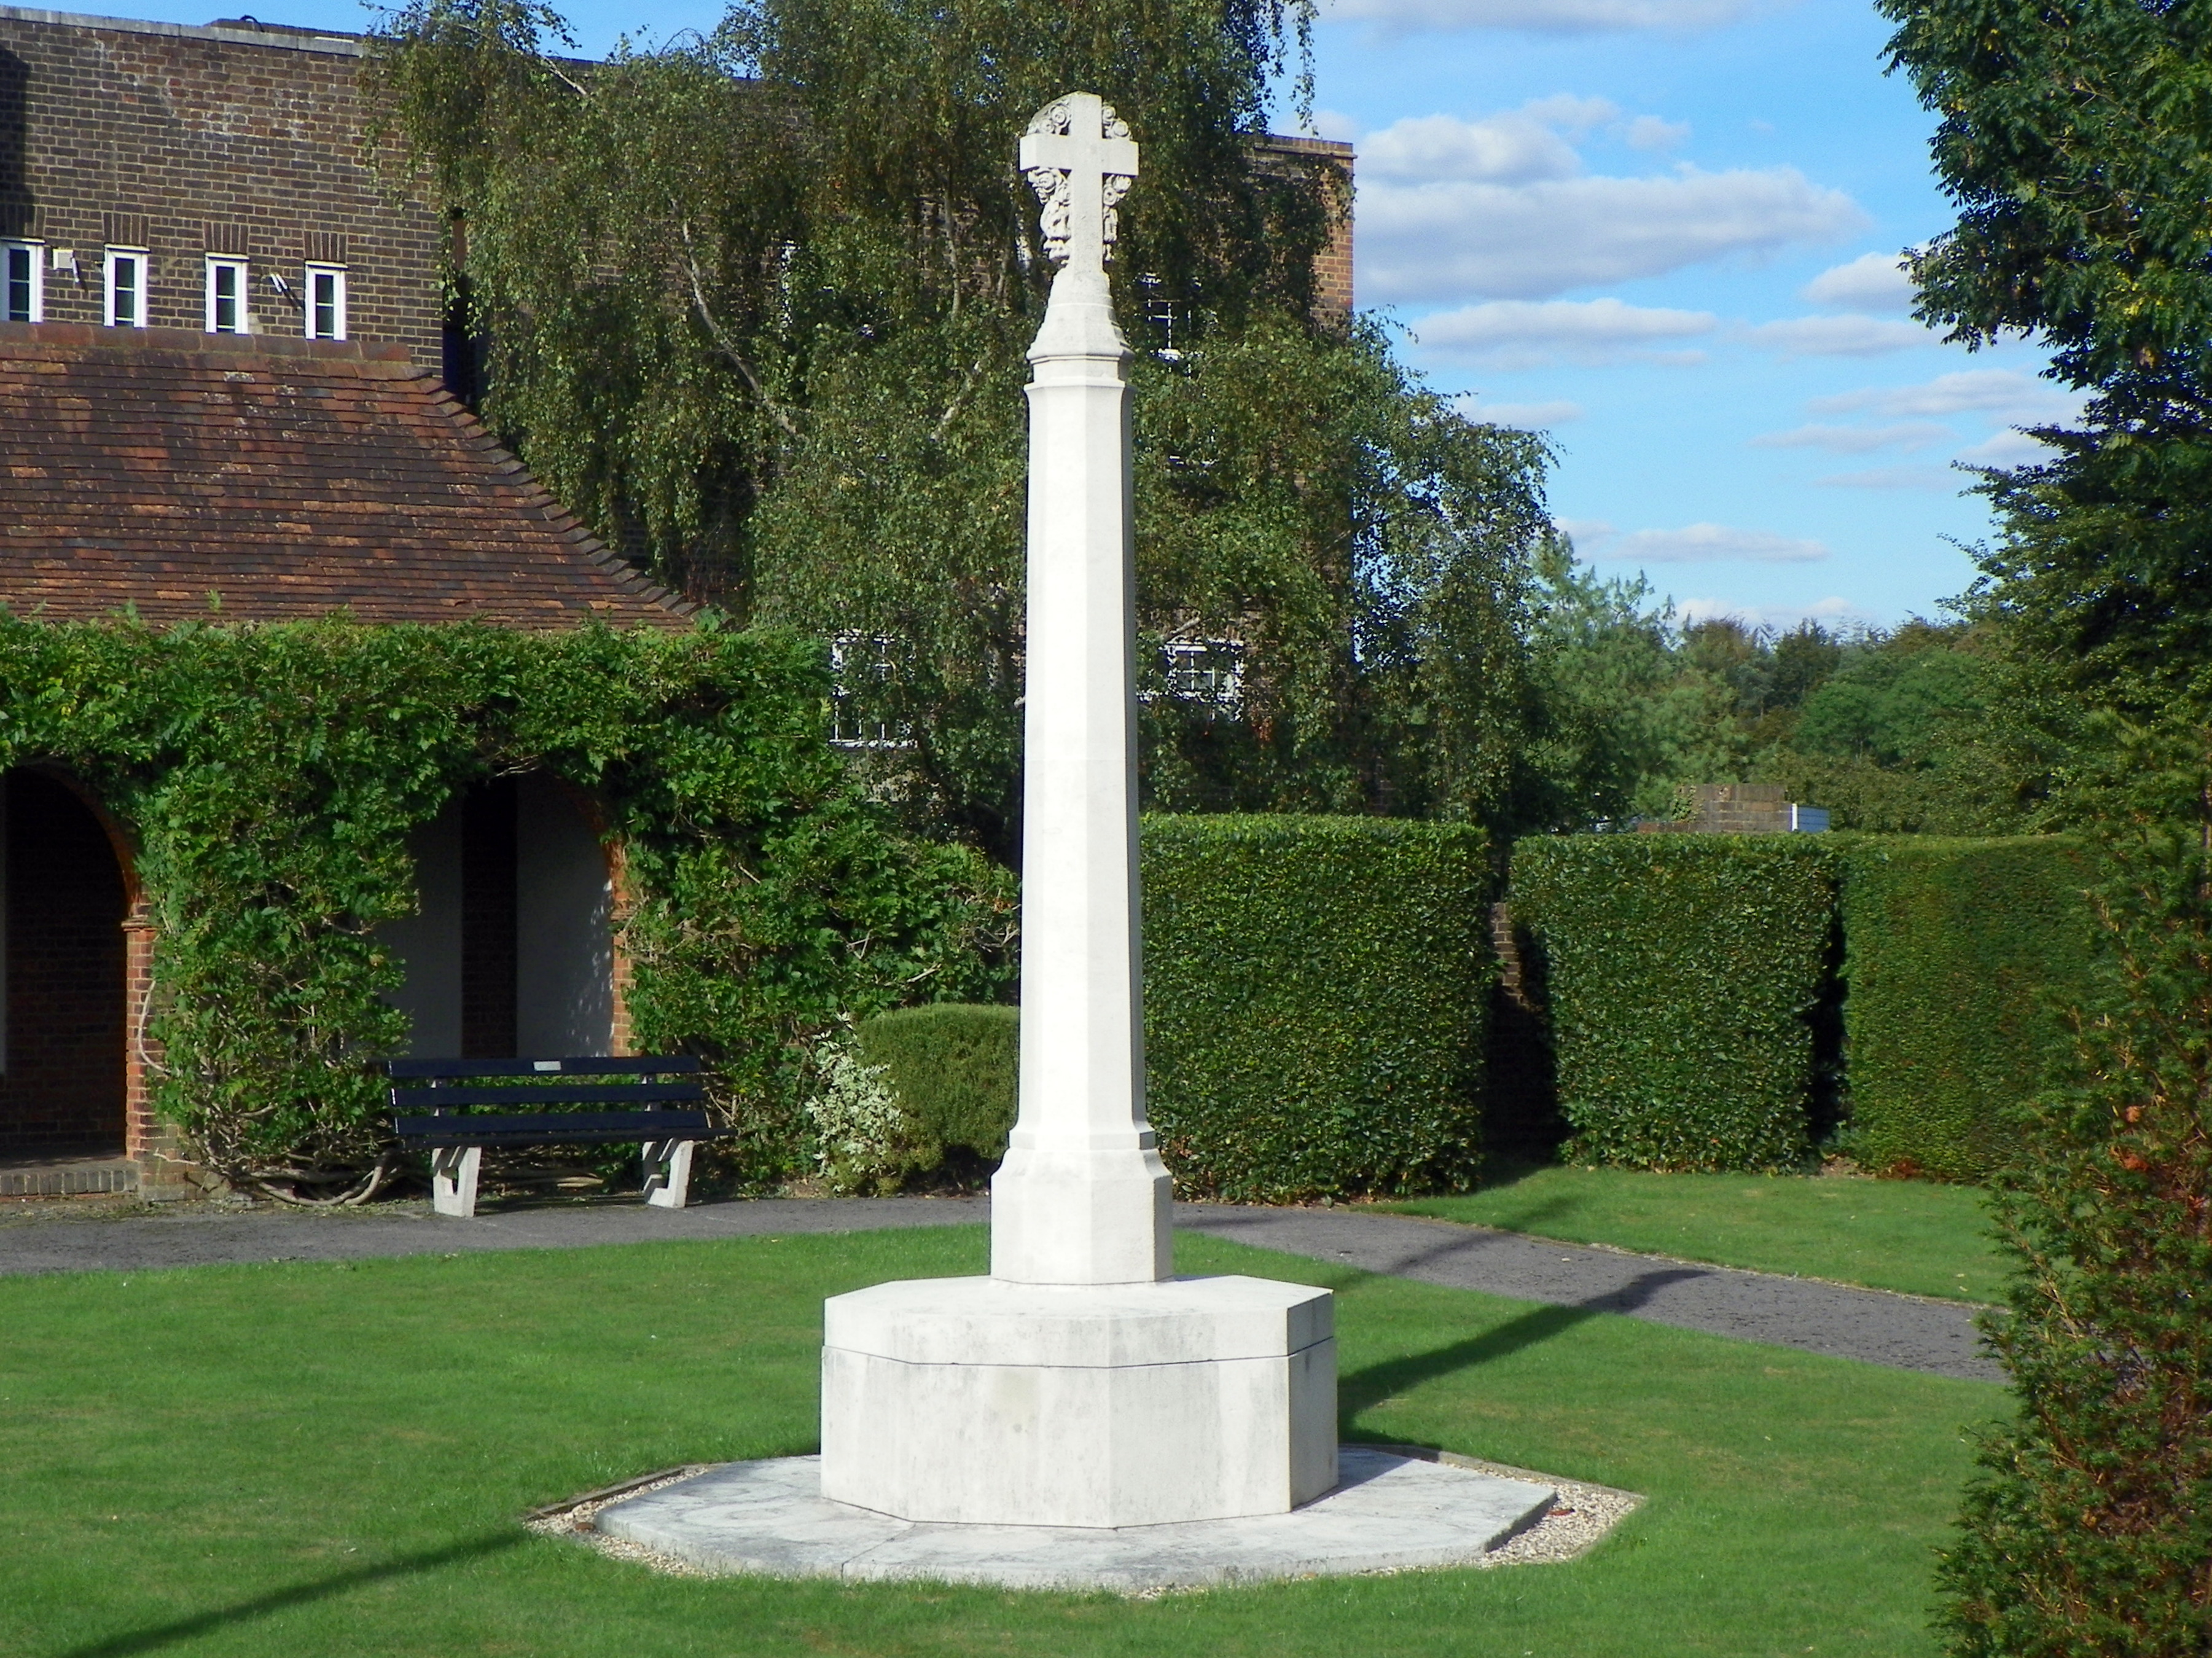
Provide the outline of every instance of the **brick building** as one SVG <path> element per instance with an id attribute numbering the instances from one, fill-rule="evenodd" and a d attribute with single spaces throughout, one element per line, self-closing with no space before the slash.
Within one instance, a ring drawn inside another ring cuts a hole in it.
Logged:
<path id="1" fill-rule="evenodd" d="M 0 320 L 41 320 L 372 340 L 402 343 L 422 367 L 441 367 L 444 343 L 441 225 L 416 201 L 392 202 L 362 158 L 358 77 L 362 40 L 239 21 L 197 27 L 0 7 Z"/>
<path id="2" fill-rule="evenodd" d="M 16 616 L 82 621 L 131 606 L 146 621 L 276 621 L 347 610 L 362 622 L 441 622 L 465 617 L 526 629 L 563 629 L 592 619 L 617 626 L 688 628 L 689 611 L 586 533 L 402 345 L 49 323 L 0 323 L 0 429 L 39 435 L 0 464 L 0 604 Z M 0 1157 L 122 1156 L 161 1174 L 162 1130 L 146 1101 L 144 1013 L 157 944 L 129 832 L 76 778 L 32 765 L 0 775 L 5 833 L 0 835 Z M 408 979 L 396 999 L 411 1014 L 421 1050 L 477 1054 L 623 1052 L 623 966 L 614 944 L 619 892 L 590 808 L 544 779 L 526 777 L 479 789 L 423 830 L 415 850 L 423 912 L 389 931 Z"/>

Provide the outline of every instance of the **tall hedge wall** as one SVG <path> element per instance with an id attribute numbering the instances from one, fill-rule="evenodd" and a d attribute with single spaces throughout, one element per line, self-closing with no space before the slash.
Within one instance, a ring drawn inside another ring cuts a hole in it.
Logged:
<path id="1" fill-rule="evenodd" d="M 1493 882 L 1486 836 L 1467 826 L 1373 819 L 1210 815 L 1146 817 L 1142 837 L 1150 1112 L 1166 1160 L 1183 1192 L 1249 1199 L 1448 1187 L 1471 1180 L 1480 1163 L 1479 1103 L 1486 993 L 1494 967 L 1486 924 Z"/>
<path id="2" fill-rule="evenodd" d="M 1843 907 L 1849 993 L 1845 1005 L 1852 1118 L 1861 1160 L 1875 1169 L 1978 1180 L 2002 1163 L 2007 1115 L 2042 1083 L 2045 1067 L 2066 1048 L 2058 1008 L 2081 1005 L 2089 988 L 2093 922 L 2084 893 L 2094 879 L 2083 847 L 2059 835 L 1977 841 L 1885 835 L 1853 840 L 1846 847 Z"/>
<path id="3" fill-rule="evenodd" d="M 1617 835 L 1548 837 L 1518 842 L 1512 859 L 1513 908 L 1540 946 L 1554 1035 L 1559 1106 L 1574 1132 L 1566 1151 L 1571 1159 L 1663 1169 L 1766 1169 L 1789 1165 L 1807 1153 L 1816 1069 L 1815 1022 L 1823 1007 L 1836 913 L 1836 859 L 1820 837 L 1801 835 Z"/>

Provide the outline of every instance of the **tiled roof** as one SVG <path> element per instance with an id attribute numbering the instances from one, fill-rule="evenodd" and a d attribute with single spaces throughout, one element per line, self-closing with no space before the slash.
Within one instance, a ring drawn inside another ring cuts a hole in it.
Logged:
<path id="1" fill-rule="evenodd" d="M 613 625 L 688 627 L 690 609 L 644 579 L 586 531 L 429 375 L 393 345 L 42 324 L 0 324 L 0 604 L 21 616 L 89 618 L 131 605 L 149 622 L 210 618 L 211 592 L 223 620 L 300 619 L 343 608 L 367 623 L 478 620 L 529 629 L 561 629 L 597 616 Z"/>

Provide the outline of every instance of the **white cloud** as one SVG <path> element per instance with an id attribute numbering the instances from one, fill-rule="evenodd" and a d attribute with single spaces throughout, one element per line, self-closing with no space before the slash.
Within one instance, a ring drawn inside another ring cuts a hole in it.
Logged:
<path id="1" fill-rule="evenodd" d="M 1685 623 L 1726 618 L 1784 632 L 1791 630 L 1808 619 L 1832 627 L 1846 629 L 1867 625 L 1874 620 L 1873 613 L 1838 596 L 1829 596 L 1808 605 L 1784 604 L 1748 604 L 1710 598 L 1689 598 L 1677 603 L 1677 614 Z"/>
<path id="2" fill-rule="evenodd" d="M 1945 466 L 1910 465 L 1861 471 L 1824 477 L 1814 480 L 1820 486 L 1881 490 L 1935 490 L 1958 493 L 1969 487 L 1970 480 L 1960 472 Z"/>
<path id="3" fill-rule="evenodd" d="M 1632 306 L 1608 298 L 1590 301 L 1495 301 L 1432 315 L 1415 325 L 1417 343 L 1430 350 L 1507 370 L 1528 369 L 1564 361 L 1592 366 L 1632 359 L 1683 361 L 1686 353 L 1657 351 L 1655 347 L 1711 333 L 1718 321 L 1711 313 Z"/>
<path id="4" fill-rule="evenodd" d="M 1916 293 L 1898 255 L 1871 252 L 1820 273 L 1801 290 L 1802 297 L 1811 303 L 1832 309 L 1905 314 L 1911 311 Z"/>
<path id="5" fill-rule="evenodd" d="M 1491 424 L 1532 430 L 1541 429 L 1580 420 L 1586 411 L 1581 404 L 1564 399 L 1528 403 L 1483 403 L 1473 395 L 1457 400 L 1460 412 L 1468 419 Z"/>
<path id="6" fill-rule="evenodd" d="M 1866 222 L 1862 210 L 1844 193 L 1816 185 L 1792 167 L 1707 173 L 1686 164 L 1670 173 L 1645 177 L 1545 177 L 1516 185 L 1455 178 L 1413 184 L 1371 179 L 1358 188 L 1358 282 L 1362 295 L 1379 302 L 1454 301 L 1470 298 L 1538 299 L 1579 288 L 1645 277 L 1723 258 L 1769 252 L 1792 243 L 1828 240 L 1848 234 Z"/>
<path id="7" fill-rule="evenodd" d="M 1723 27 L 1764 9 L 1758 0 L 1329 0 L 1326 14 L 1333 18 L 1370 21 L 1393 29 L 1467 30 L 1499 28 L 1562 34 L 1653 30 L 1684 33 Z"/>
<path id="8" fill-rule="evenodd" d="M 1887 447 L 1915 448 L 1951 440 L 1954 436 L 1950 428 L 1925 421 L 1870 427 L 1810 424 L 1787 431 L 1763 434 L 1750 440 L 1754 446 L 1775 448 L 1814 448 L 1839 453 L 1865 453 Z"/>
<path id="9" fill-rule="evenodd" d="M 1950 373 L 1915 386 L 1871 388 L 1812 400 L 1807 406 L 1814 413 L 1865 412 L 1890 416 L 1923 417 L 1978 411 L 2012 424 L 2063 420 L 2079 410 L 2081 395 L 2066 392 L 2036 377 L 2011 370 L 1984 369 Z"/>
<path id="10" fill-rule="evenodd" d="M 1561 95 L 1530 102 L 1520 109 L 1469 122 L 1445 113 L 1404 118 L 1360 140 L 1357 167 L 1361 178 L 1428 182 L 1475 181 L 1508 185 L 1571 177 L 1581 172 L 1581 159 L 1562 132 L 1578 137 L 1593 127 L 1618 119 L 1620 111 L 1608 100 Z"/>
<path id="11" fill-rule="evenodd" d="M 1758 325 L 1749 331 L 1753 340 L 1778 350 L 1785 359 L 1820 355 L 1871 355 L 1936 343 L 1938 337 L 1917 324 L 1864 315 L 1793 318 Z"/>
<path id="12" fill-rule="evenodd" d="M 1768 562 L 1810 562 L 1827 558 L 1830 550 L 1820 541 L 1786 537 L 1764 531 L 1742 529 L 1703 521 L 1674 530 L 1641 530 L 1624 535 L 1608 544 L 1599 556 L 1608 560 L 1648 563 L 1742 560 Z"/>
<path id="13" fill-rule="evenodd" d="M 1638 116 L 1627 125 L 1624 136 L 1630 147 L 1641 150 L 1661 150 L 1672 148 L 1687 140 L 1692 131 L 1690 124 L 1668 122 L 1653 115 Z"/>
<path id="14" fill-rule="evenodd" d="M 1554 526 L 1586 554 L 1617 537 L 1617 527 L 1609 521 L 1601 519 L 1564 518 L 1553 519 Z"/>
<path id="15" fill-rule="evenodd" d="M 1361 135 L 1361 125 L 1356 118 L 1341 112 L 1331 109 L 1317 109 L 1313 115 L 1310 127 L 1316 135 L 1330 139 L 1348 142 L 1356 141 Z"/>
<path id="16" fill-rule="evenodd" d="M 2024 432 L 2006 430 L 1959 452 L 1955 459 L 1970 465 L 2006 468 L 2045 463 L 2053 459 L 2054 451 L 2037 439 Z"/>

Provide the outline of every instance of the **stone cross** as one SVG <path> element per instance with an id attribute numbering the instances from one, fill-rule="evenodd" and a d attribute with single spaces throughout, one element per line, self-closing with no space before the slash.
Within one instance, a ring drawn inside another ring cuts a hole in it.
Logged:
<path id="1" fill-rule="evenodd" d="M 1095 94 L 1079 93 L 1066 94 L 1039 112 L 1019 142 L 1018 163 L 1042 203 L 1042 229 L 1051 261 L 1081 270 L 1100 269 L 1109 258 L 1117 234 L 1117 206 L 1139 173 L 1139 150 L 1122 119 Z"/>
<path id="2" fill-rule="evenodd" d="M 1060 265 L 1030 360 L 1030 479 L 1028 531 L 1020 1104 L 1006 1158 L 993 1183 L 993 1274 L 1033 1285 L 1153 1283 L 1169 1276 L 1169 1181 L 1145 1113 L 1134 765 L 1134 611 L 1129 464 L 1128 347 L 1115 324 L 1103 264 L 1118 200 L 1137 173 L 1137 148 L 1120 118 L 1096 94 L 1073 93 L 1041 110 L 1019 143 L 1019 162 L 1042 200 L 1046 245 Z"/>

